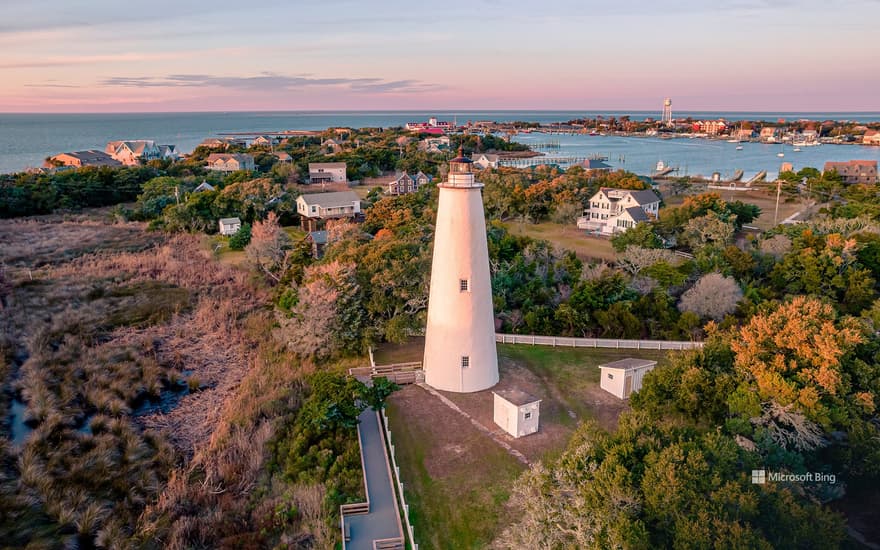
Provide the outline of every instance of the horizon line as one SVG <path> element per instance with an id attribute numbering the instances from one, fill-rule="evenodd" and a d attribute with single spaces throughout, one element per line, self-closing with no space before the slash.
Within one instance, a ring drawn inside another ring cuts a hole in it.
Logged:
<path id="1" fill-rule="evenodd" d="M 661 112 L 661 109 L 637 109 L 615 108 L 591 109 L 585 108 L 535 109 L 524 108 L 492 109 L 466 108 L 459 109 L 427 109 L 263 109 L 199 110 L 175 110 L 161 111 L 143 110 L 121 111 L 0 111 L 0 115 L 102 115 L 125 114 L 210 114 L 253 113 L 417 113 L 441 113 L 445 114 L 468 113 L 506 113 L 511 112 L 534 113 L 565 113 L 582 112 L 589 113 L 602 112 L 625 113 L 648 113 Z M 678 113 L 773 114 L 853 114 L 857 115 L 880 114 L 880 110 L 764 110 L 755 109 L 741 110 L 691 109 L 680 109 Z"/>

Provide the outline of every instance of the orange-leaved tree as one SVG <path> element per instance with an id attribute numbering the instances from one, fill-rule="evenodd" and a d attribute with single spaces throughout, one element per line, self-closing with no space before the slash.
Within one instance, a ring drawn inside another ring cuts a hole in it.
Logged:
<path id="1" fill-rule="evenodd" d="M 786 407 L 791 406 L 827 429 L 853 412 L 849 405 L 856 405 L 863 412 L 871 413 L 874 406 L 874 395 L 866 388 L 854 387 L 854 378 L 851 372 L 857 360 L 853 351 L 865 338 L 865 329 L 859 320 L 849 316 L 838 316 L 833 306 L 814 297 L 799 296 L 766 313 L 756 314 L 731 343 L 735 356 L 735 366 L 755 381 L 760 399 Z"/>

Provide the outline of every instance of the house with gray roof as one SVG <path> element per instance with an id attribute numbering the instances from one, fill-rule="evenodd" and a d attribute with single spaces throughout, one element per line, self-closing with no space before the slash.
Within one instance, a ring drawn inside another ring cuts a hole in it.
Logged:
<path id="1" fill-rule="evenodd" d="M 62 153 L 51 157 L 46 163 L 47 167 L 70 167 L 77 168 L 89 166 L 101 166 L 118 167 L 123 165 L 118 161 L 108 154 L 98 150 L 87 150 L 67 153 Z"/>
<path id="2" fill-rule="evenodd" d="M 588 208 L 584 210 L 583 216 L 579 218 L 577 223 L 578 227 L 597 234 L 610 235 L 627 230 L 634 227 L 639 223 L 649 221 L 658 217 L 660 204 L 660 197 L 652 190 L 635 190 L 608 188 L 602 188 L 590 199 Z"/>
<path id="3" fill-rule="evenodd" d="M 309 232 L 319 231 L 324 228 L 328 219 L 348 218 L 358 220 L 362 215 L 361 211 L 360 198 L 357 194 L 351 191 L 343 191 L 339 192 L 302 194 L 296 199 L 297 211 L 300 216 L 302 229 Z"/>

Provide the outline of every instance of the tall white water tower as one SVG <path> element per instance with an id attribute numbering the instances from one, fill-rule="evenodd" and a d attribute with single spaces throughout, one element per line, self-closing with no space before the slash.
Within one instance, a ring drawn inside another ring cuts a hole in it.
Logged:
<path id="1" fill-rule="evenodd" d="M 484 185 L 475 181 L 471 161 L 459 151 L 459 157 L 450 161 L 448 180 L 439 184 L 439 202 L 435 232 L 424 358 L 425 382 L 438 390 L 463 393 L 480 391 L 493 387 L 499 380 L 494 327 L 494 318 L 486 233 L 481 190 Z"/>

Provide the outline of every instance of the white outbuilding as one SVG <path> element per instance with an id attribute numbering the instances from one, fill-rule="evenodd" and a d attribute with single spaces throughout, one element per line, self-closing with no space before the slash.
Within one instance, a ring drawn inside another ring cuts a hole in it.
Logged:
<path id="1" fill-rule="evenodd" d="M 540 400 L 520 390 L 494 390 L 494 422 L 512 436 L 517 438 L 537 432 L 539 427 L 539 416 Z"/>
<path id="2" fill-rule="evenodd" d="M 219 232 L 221 235 L 230 236 L 236 234 L 241 228 L 241 221 L 237 216 L 232 218 L 221 218 L 219 221 Z"/>
<path id="3" fill-rule="evenodd" d="M 633 358 L 626 358 L 599 366 L 600 372 L 600 387 L 620 399 L 628 399 L 632 393 L 641 389 L 643 376 L 657 365 L 657 361 Z"/>

